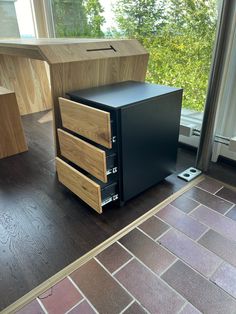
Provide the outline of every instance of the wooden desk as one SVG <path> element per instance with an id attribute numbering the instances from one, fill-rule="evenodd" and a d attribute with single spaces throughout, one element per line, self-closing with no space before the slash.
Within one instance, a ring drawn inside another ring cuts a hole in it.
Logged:
<path id="1" fill-rule="evenodd" d="M 25 114 L 45 110 L 53 107 L 55 128 L 61 128 L 61 121 L 59 112 L 58 101 L 59 96 L 65 97 L 65 94 L 70 91 L 113 83 L 128 80 L 144 81 L 146 73 L 148 60 L 148 54 L 141 44 L 136 40 L 78 39 L 34 39 L 26 40 L 18 39 L 16 40 L 0 41 L 0 85 L 15 91 L 21 114 Z M 58 139 L 55 131 L 57 153 L 60 157 L 58 146 Z"/>

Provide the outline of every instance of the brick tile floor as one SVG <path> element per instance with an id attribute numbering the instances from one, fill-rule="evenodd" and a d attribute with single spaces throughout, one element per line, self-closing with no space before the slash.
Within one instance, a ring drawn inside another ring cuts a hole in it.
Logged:
<path id="1" fill-rule="evenodd" d="M 217 314 L 236 314 L 236 222 L 235 218 L 236 204 L 236 192 L 209 178 L 207 178 L 197 186 L 188 191 L 150 218 L 79 268 L 60 282 L 38 297 L 19 311 L 18 314 L 55 313 L 71 313 L 86 314 L 99 313 L 103 314 L 134 313 L 172 314 L 177 313 L 188 314 L 192 313 Z"/>
<path id="2" fill-rule="evenodd" d="M 194 209 L 198 206 L 199 206 L 199 203 L 194 200 L 187 197 L 184 195 L 182 195 L 179 197 L 170 204 L 174 206 L 177 208 L 186 213 L 188 213 Z"/>
<path id="3" fill-rule="evenodd" d="M 168 231 L 164 236 L 159 239 L 159 242 L 167 249 L 177 256 L 183 261 L 199 272 L 207 277 L 213 274 L 220 265 L 222 263 L 222 259 L 215 254 L 200 245 L 189 238 L 185 235 L 176 230 L 172 230 Z"/>
<path id="4" fill-rule="evenodd" d="M 236 205 L 225 215 L 228 217 L 236 221 Z"/>
<path id="5" fill-rule="evenodd" d="M 171 205 L 167 205 L 166 207 L 161 210 L 157 213 L 157 216 L 176 229 L 182 232 L 192 239 L 196 239 L 200 237 L 207 229 L 207 226 L 206 226 L 192 218 L 191 216 L 186 215 L 181 211 Z"/>

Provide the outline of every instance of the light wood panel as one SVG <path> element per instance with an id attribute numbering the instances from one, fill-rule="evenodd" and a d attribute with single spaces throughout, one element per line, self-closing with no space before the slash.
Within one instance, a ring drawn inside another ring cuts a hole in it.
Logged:
<path id="1" fill-rule="evenodd" d="M 70 91 L 109 84 L 129 80 L 144 81 L 145 78 L 148 60 L 148 54 L 144 55 L 139 55 L 127 57 L 122 57 L 83 61 L 84 62 L 75 62 L 63 64 L 56 64 L 50 65 L 51 82 L 53 102 L 54 120 L 57 129 L 62 127 L 60 114 L 58 97 L 62 96 L 65 97 L 66 93 Z M 58 148 L 58 140 L 57 135 L 55 135 L 57 151 L 57 154 L 60 155 L 60 152 Z"/>
<path id="2" fill-rule="evenodd" d="M 47 23 L 46 16 L 44 0 L 33 0 L 34 13 L 37 27 L 37 36 L 40 38 L 48 38 L 49 36 Z"/>
<path id="3" fill-rule="evenodd" d="M 2 86 L 0 86 L 0 95 L 3 95 L 12 94 L 13 92 Z"/>
<path id="4" fill-rule="evenodd" d="M 146 55 L 147 53 L 143 46 L 135 39 L 130 40 L 122 39 L 115 40 L 113 39 L 92 39 L 70 38 L 64 38 L 60 39 L 56 38 L 43 38 L 39 39 L 26 39 L 0 40 L 0 54 L 16 55 L 46 61 L 50 64 L 74 62 L 87 60 L 102 59 L 112 57 L 120 57 L 138 55 Z M 108 51 L 107 48 L 111 48 Z"/>
<path id="5" fill-rule="evenodd" d="M 58 176 L 59 181 L 94 209 L 99 213 L 102 213 L 101 196 L 101 190 L 99 185 L 78 171 L 59 158 L 57 156 L 56 161 L 56 165 Z"/>
<path id="6" fill-rule="evenodd" d="M 21 121 L 19 110 L 14 92 L 8 90 L 4 88 L 0 88 L 0 159 L 6 157 L 20 153 L 28 150 Z"/>
<path id="7" fill-rule="evenodd" d="M 42 53 L 38 48 L 38 47 L 27 45 L 28 46 L 24 45 L 17 44 L 17 43 L 13 45 L 11 43 L 10 45 L 0 41 L 0 54 L 4 55 L 21 57 L 39 60 L 43 60 L 42 61 L 46 59 L 44 55 Z"/>
<path id="8" fill-rule="evenodd" d="M 52 102 L 50 85 L 49 78 L 47 74 L 47 68 L 48 66 L 45 62 L 41 61 L 18 57 L 17 56 L 1 55 L 0 53 L 0 85 L 5 87 L 11 90 L 15 91 L 21 115 L 23 115 L 46 110 L 52 108 Z"/>
<path id="9" fill-rule="evenodd" d="M 106 172 L 107 168 L 106 163 L 106 153 L 102 150 L 60 129 L 58 129 L 58 133 L 60 149 L 62 156 L 63 156 L 85 170 L 100 180 L 106 183 L 107 181 L 107 176 Z"/>
<path id="10" fill-rule="evenodd" d="M 94 108 L 60 97 L 59 100 L 62 122 L 62 126 L 70 130 L 91 140 L 108 148 L 112 148 L 111 135 L 111 130 L 110 113 Z"/>
<path id="11" fill-rule="evenodd" d="M 104 41 L 97 40 L 96 42 L 94 41 L 87 42 L 83 41 L 78 44 L 67 42 L 69 43 L 64 42 L 64 44 L 60 46 L 60 50 L 58 45 L 41 45 L 40 48 L 41 52 L 43 53 L 50 64 L 62 63 L 75 62 L 81 61 L 102 59 L 140 55 L 144 55 L 148 53 L 146 51 L 143 47 L 137 40 L 102 40 Z"/>
<path id="12" fill-rule="evenodd" d="M 67 38 L 42 39 L 22 39 L 0 40 L 0 84 L 16 91 L 21 113 L 25 114 L 31 112 L 41 111 L 50 108 L 50 103 L 48 93 L 50 90 L 50 82 L 47 82 L 44 69 L 38 70 L 42 75 L 33 75 L 35 66 L 42 63 L 32 63 L 29 59 L 45 60 L 50 66 L 51 90 L 52 94 L 54 120 L 54 130 L 61 127 L 61 121 L 59 109 L 58 97 L 65 97 L 66 92 L 84 88 L 99 86 L 129 80 L 144 81 L 146 73 L 148 60 L 148 53 L 137 40 L 122 40 Z M 20 89 L 20 82 L 25 82 L 26 78 L 28 83 L 27 85 L 28 93 Z M 56 131 L 54 131 L 57 155 L 61 155 L 58 146 L 58 140 Z M 96 49 L 106 48 L 111 46 L 115 49 L 97 51 Z M 18 75 L 18 69 L 22 69 L 24 76 Z M 43 102 L 41 99 L 43 92 L 46 97 Z M 31 95 L 37 94 L 38 98 Z M 34 106 L 32 99 L 36 101 Z M 26 58 L 27 62 L 22 61 Z"/>
<path id="13" fill-rule="evenodd" d="M 37 121 L 42 124 L 43 123 L 51 122 L 53 119 L 53 115 L 52 111 L 50 111 L 46 113 Z"/>

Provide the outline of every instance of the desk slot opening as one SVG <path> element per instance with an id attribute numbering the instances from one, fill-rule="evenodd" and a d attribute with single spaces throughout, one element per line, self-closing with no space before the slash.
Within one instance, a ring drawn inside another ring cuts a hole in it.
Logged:
<path id="1" fill-rule="evenodd" d="M 117 52 L 115 48 L 111 45 L 109 47 L 99 48 L 89 49 L 85 50 L 88 52 L 101 51 L 105 51 L 114 50 L 112 51 Z"/>

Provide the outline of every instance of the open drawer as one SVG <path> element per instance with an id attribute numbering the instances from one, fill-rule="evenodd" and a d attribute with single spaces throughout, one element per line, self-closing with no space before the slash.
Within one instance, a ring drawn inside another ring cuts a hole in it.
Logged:
<path id="1" fill-rule="evenodd" d="M 117 191 L 117 183 L 115 182 L 108 185 L 103 186 L 103 187 L 83 174 L 79 171 L 68 164 L 64 161 L 57 157 L 56 158 L 56 165 L 58 176 L 59 181 L 79 197 L 85 202 L 99 213 L 102 213 L 102 206 L 118 198 Z"/>
<path id="2" fill-rule="evenodd" d="M 96 147 L 96 146 L 90 144 L 77 137 L 70 134 L 63 130 L 59 129 L 57 130 L 58 134 L 59 142 L 61 154 L 63 156 L 75 164 L 94 176 L 98 179 L 106 183 L 107 181 L 107 176 L 109 173 L 113 173 L 117 171 L 117 168 L 115 164 L 115 154 L 107 156 L 105 151 Z"/>
<path id="3" fill-rule="evenodd" d="M 111 122 L 110 113 L 105 111 L 72 101 L 65 98 L 60 97 L 59 101 L 62 123 L 63 127 L 72 131 L 82 136 L 91 140 L 108 148 L 112 148 L 112 141 Z"/>

